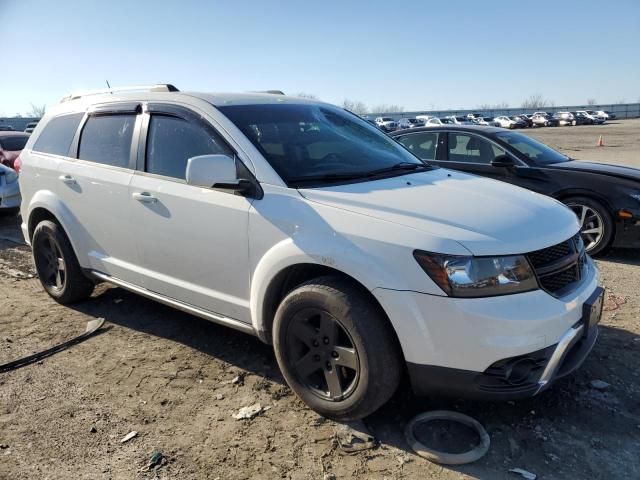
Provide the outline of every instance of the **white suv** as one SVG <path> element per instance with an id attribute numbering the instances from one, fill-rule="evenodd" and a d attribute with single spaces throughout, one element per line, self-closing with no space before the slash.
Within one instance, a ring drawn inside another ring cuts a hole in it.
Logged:
<path id="1" fill-rule="evenodd" d="M 315 101 L 272 94 L 218 94 L 182 93 L 171 87 L 157 87 L 144 91 L 75 96 L 50 109 L 34 131 L 19 161 L 24 236 L 31 245 L 41 283 L 52 298 L 64 304 L 87 299 L 98 281 L 106 281 L 171 306 L 254 335 L 272 345 L 286 382 L 311 407 L 327 417 L 343 420 L 361 418 L 383 405 L 394 393 L 405 371 L 419 394 L 439 392 L 502 399 L 534 395 L 579 366 L 595 343 L 602 299 L 596 268 L 584 251 L 575 214 L 555 200 L 504 183 L 430 166 L 367 122 L 341 108 Z"/>

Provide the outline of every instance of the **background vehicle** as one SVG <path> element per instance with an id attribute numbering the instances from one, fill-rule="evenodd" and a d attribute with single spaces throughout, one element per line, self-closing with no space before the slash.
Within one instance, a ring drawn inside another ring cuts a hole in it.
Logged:
<path id="1" fill-rule="evenodd" d="M 448 123 L 458 125 L 471 125 L 472 123 L 469 119 L 461 116 L 448 116 L 440 119 L 444 124 L 446 119 L 450 122 L 445 122 Z"/>
<path id="2" fill-rule="evenodd" d="M 547 114 L 541 114 L 533 114 L 531 118 L 532 122 L 532 125 L 538 127 L 542 126 L 546 127 L 551 126 L 559 126 L 559 119 L 554 118 Z"/>
<path id="3" fill-rule="evenodd" d="M 3 131 L 14 131 L 14 128 L 10 125 L 0 125 L 0 132 Z"/>
<path id="4" fill-rule="evenodd" d="M 589 113 L 589 111 L 578 111 L 575 113 L 579 116 L 585 117 L 590 120 L 591 124 L 600 124 L 604 123 L 604 119 L 600 118 L 593 114 Z"/>
<path id="5" fill-rule="evenodd" d="M 380 129 L 386 132 L 390 132 L 395 131 L 398 127 L 398 122 L 390 117 L 376 117 L 375 122 Z"/>
<path id="6" fill-rule="evenodd" d="M 574 118 L 576 126 L 577 125 L 592 125 L 595 123 L 593 118 L 589 116 L 585 113 L 579 112 L 575 111 L 577 112 L 570 112 Z"/>
<path id="7" fill-rule="evenodd" d="M 494 125 L 500 127 L 509 129 L 513 129 L 517 128 L 518 124 L 519 123 L 515 121 L 506 116 L 499 116 L 494 118 Z M 523 125 L 523 122 L 520 122 L 520 125 Z"/>
<path id="8" fill-rule="evenodd" d="M 525 135 L 496 128 L 452 127 L 424 130 L 421 139 L 419 130 L 412 132 L 412 137 L 401 133 L 392 135 L 407 147 L 427 140 L 438 146 L 438 152 L 412 149 L 429 163 L 507 182 L 560 200 L 572 209 L 580 219 L 582 236 L 588 252 L 594 255 L 602 252 L 611 246 L 640 248 L 640 169 L 574 160 Z"/>
<path id="9" fill-rule="evenodd" d="M 429 127 L 436 126 L 440 126 L 445 124 L 438 118 L 434 117 L 433 117 L 431 118 L 425 122 L 423 126 Z"/>
<path id="10" fill-rule="evenodd" d="M 15 160 L 19 155 L 30 136 L 21 132 L 0 132 L 0 163 L 14 169 L 14 164 Z"/>
<path id="11" fill-rule="evenodd" d="M 398 121 L 398 128 L 401 129 L 407 129 L 419 127 L 424 126 L 424 122 L 418 119 L 414 118 L 403 118 Z"/>
<path id="12" fill-rule="evenodd" d="M 27 133 L 32 133 L 36 126 L 37 126 L 38 122 L 31 122 L 27 124 L 25 129 L 24 132 Z"/>
<path id="13" fill-rule="evenodd" d="M 514 120 L 522 122 L 524 126 L 521 128 L 529 128 L 533 126 L 533 123 L 530 116 L 524 114 L 520 114 L 520 115 L 510 117 Z"/>
<path id="14" fill-rule="evenodd" d="M 18 179 L 18 174 L 11 168 L 0 163 L 0 215 L 13 215 L 18 213 L 21 201 Z"/>
<path id="15" fill-rule="evenodd" d="M 471 119 L 472 124 L 477 125 L 486 126 L 493 125 L 493 119 L 491 119 L 491 123 L 490 123 L 485 119 L 481 117 L 475 117 Z"/>
<path id="16" fill-rule="evenodd" d="M 285 380 L 304 402 L 325 416 L 347 422 L 371 414 L 393 396 L 406 365 L 414 390 L 428 393 L 445 380 L 453 392 L 495 398 L 535 395 L 581 363 L 596 342 L 598 316 L 584 317 L 602 298 L 597 271 L 579 240 L 576 216 L 552 200 L 503 183 L 429 166 L 386 135 L 342 108 L 312 100 L 264 94 L 184 94 L 167 85 L 90 95 L 70 95 L 64 103 L 51 108 L 21 154 L 22 231 L 32 247 L 38 277 L 47 293 L 62 305 L 89 298 L 96 280 L 110 282 L 155 300 L 254 335 L 271 344 Z M 544 255 L 561 250 L 551 261 L 529 262 L 542 249 Z M 524 356 L 534 355 L 538 360 L 512 374 Z M 568 340 L 585 338 L 578 349 Z M 554 361 L 567 356 L 576 363 Z M 542 358 L 539 349 L 553 355 Z"/>
<path id="17" fill-rule="evenodd" d="M 595 116 L 604 120 L 611 120 L 616 118 L 615 114 L 613 114 L 607 111 L 603 111 L 602 110 L 598 111 L 595 111 Z"/>
<path id="18" fill-rule="evenodd" d="M 569 112 L 558 112 L 554 114 L 553 118 L 555 118 L 560 126 L 574 126 L 578 123 L 577 122 L 573 115 Z"/>

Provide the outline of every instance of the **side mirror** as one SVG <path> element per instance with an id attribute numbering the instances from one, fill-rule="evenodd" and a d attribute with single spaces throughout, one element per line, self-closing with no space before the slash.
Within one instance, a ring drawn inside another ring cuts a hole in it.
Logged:
<path id="1" fill-rule="evenodd" d="M 193 157 L 188 159 L 186 171 L 186 180 L 187 184 L 200 187 L 209 188 L 227 189 L 243 194 L 247 194 L 254 190 L 254 186 L 250 181 L 238 178 L 235 158 L 222 154 L 212 154 Z"/>
<path id="2" fill-rule="evenodd" d="M 512 158 L 507 155 L 504 154 L 496 156 L 491 162 L 491 165 L 494 167 L 503 168 L 507 168 L 514 167 L 515 163 Z"/>

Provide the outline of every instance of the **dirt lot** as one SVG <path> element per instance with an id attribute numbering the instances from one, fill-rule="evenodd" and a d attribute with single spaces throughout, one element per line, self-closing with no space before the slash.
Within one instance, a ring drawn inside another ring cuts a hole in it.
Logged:
<path id="1" fill-rule="evenodd" d="M 100 285 L 91 300 L 69 309 L 56 304 L 43 292 L 33 271 L 29 249 L 5 238 L 20 239 L 17 219 L 0 218 L 0 271 L 0 363 L 39 351 L 82 332 L 88 319 L 105 317 L 105 332 L 38 363 L 0 375 L 0 479 L 83 479 L 178 478 L 263 479 L 423 478 L 521 478 L 508 473 L 509 468 L 523 468 L 543 478 L 640 478 L 640 287 L 640 251 L 614 251 L 598 262 L 608 294 L 599 342 L 581 370 L 536 398 L 508 403 L 484 403 L 436 398 L 415 399 L 405 386 L 385 408 L 364 421 L 380 442 L 378 447 L 351 455 L 343 453 L 334 440 L 336 423 L 322 419 L 299 402 L 282 381 L 271 349 L 256 339 L 157 304 L 116 288 Z M 473 465 L 451 468 L 437 466 L 413 454 L 403 439 L 402 428 L 415 413 L 440 408 L 453 409 L 474 416 L 485 426 L 491 438 L 490 453 Z M 610 126 L 539 129 L 532 134 L 565 150 L 581 148 L 579 157 L 623 162 L 620 152 L 629 149 L 629 159 L 638 162 L 638 121 L 622 123 L 623 136 Z M 241 407 L 257 403 L 271 408 L 252 420 L 236 420 L 231 416 Z M 161 451 L 168 462 L 148 472 L 144 468 L 154 451 Z M 589 147 L 601 131 L 609 146 L 598 150 Z M 601 391 L 590 385 L 594 379 L 611 384 Z M 139 435 L 126 443 L 120 443 L 121 438 L 134 429 Z"/>
<path id="2" fill-rule="evenodd" d="M 624 164 L 640 168 L 640 119 L 632 119 L 628 120 L 613 120 L 602 125 L 525 129 L 520 131 L 530 135 L 571 157 L 576 159 L 618 164 Z M 597 147 L 596 144 L 600 135 L 603 137 L 604 147 Z"/>

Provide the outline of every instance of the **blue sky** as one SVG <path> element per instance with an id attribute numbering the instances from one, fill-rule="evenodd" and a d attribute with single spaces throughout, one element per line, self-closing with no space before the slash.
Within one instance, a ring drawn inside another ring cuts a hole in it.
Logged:
<path id="1" fill-rule="evenodd" d="M 517 107 L 529 95 L 539 93 L 559 105 L 581 103 L 592 97 L 601 103 L 640 100 L 640 1 L 490 1 L 457 0 L 453 1 L 274 1 L 270 0 L 252 1 L 73 1 L 0 0 L 0 36 L 2 73 L 0 80 L 0 116 L 28 112 L 31 103 L 50 105 L 71 90 L 104 87 L 107 78 L 112 86 L 169 82 L 183 90 L 226 91 L 281 89 L 288 93 L 309 92 L 328 102 L 341 103 L 344 98 L 362 101 L 369 105 L 400 104 L 408 110 L 469 107 L 504 102 Z"/>

